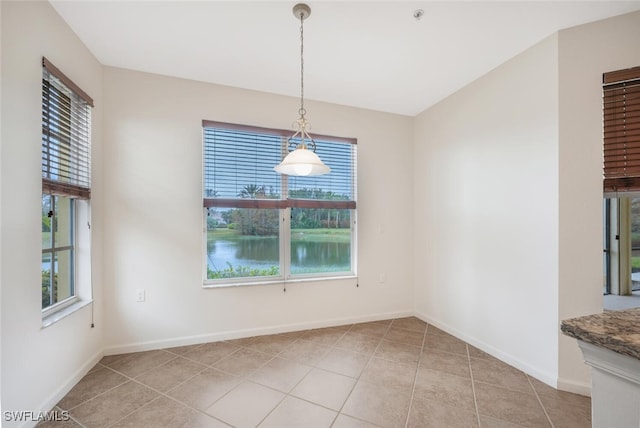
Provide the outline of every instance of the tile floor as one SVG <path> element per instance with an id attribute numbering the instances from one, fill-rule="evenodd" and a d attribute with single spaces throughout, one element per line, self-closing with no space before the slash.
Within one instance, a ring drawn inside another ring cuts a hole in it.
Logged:
<path id="1" fill-rule="evenodd" d="M 603 296 L 603 304 L 604 310 L 621 310 L 635 308 L 640 307 L 640 290 L 632 291 L 632 295 L 624 296 L 615 295 L 611 294 Z"/>
<path id="2" fill-rule="evenodd" d="M 555 390 L 456 338 L 414 317 L 405 318 L 234 340 L 105 357 L 59 402 L 55 410 L 69 412 L 72 419 L 64 423 L 43 423 L 38 426 L 83 427 L 272 427 L 276 428 L 355 427 L 586 427 L 590 427 L 590 398 Z"/>

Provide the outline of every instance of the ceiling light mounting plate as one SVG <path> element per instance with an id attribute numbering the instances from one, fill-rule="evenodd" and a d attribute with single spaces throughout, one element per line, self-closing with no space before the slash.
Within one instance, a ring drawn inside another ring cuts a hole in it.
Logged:
<path id="1" fill-rule="evenodd" d="M 309 17 L 311 13 L 311 11 L 310 7 L 306 4 L 302 3 L 297 3 L 293 8 L 293 12 L 294 16 L 298 19 L 302 19 L 303 20 Z"/>

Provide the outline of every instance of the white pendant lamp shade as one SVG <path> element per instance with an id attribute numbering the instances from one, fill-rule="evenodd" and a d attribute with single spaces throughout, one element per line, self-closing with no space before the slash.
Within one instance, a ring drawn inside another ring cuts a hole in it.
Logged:
<path id="1" fill-rule="evenodd" d="M 278 166 L 274 167 L 274 170 L 282 174 L 298 176 L 309 176 L 325 174 L 330 172 L 330 167 L 329 167 L 323 163 L 315 152 L 306 148 L 305 146 L 301 144 L 293 151 L 288 154 Z"/>

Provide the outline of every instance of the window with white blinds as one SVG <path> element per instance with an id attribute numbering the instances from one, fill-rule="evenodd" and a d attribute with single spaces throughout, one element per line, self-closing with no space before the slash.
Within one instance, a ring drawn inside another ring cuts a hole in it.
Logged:
<path id="1" fill-rule="evenodd" d="M 57 321 L 59 311 L 73 310 L 75 304 L 80 302 L 80 289 L 87 296 L 91 296 L 90 258 L 78 254 L 91 254 L 89 206 L 91 194 L 91 115 L 92 99 L 47 59 L 42 58 L 42 129 L 41 152 L 42 186 L 42 258 L 41 262 L 42 278 L 41 287 L 43 327 Z"/>
<path id="2" fill-rule="evenodd" d="M 43 193 L 53 194 L 76 198 L 89 199 L 91 184 L 91 109 L 93 102 L 91 98 L 45 58 L 43 58 L 42 97 L 42 165 Z"/>
<path id="3" fill-rule="evenodd" d="M 277 165 L 280 161 L 281 155 L 281 138 L 276 135 L 216 127 L 204 126 L 204 197 L 210 206 L 216 205 L 237 207 L 235 200 L 242 199 L 279 200 L 282 196 L 282 189 L 280 175 L 273 170 L 273 165 Z M 281 206 L 267 203 L 271 208 Z"/>
<path id="4" fill-rule="evenodd" d="M 295 145 L 295 141 L 289 145 L 288 139 L 293 132 L 209 121 L 203 121 L 203 204 L 205 211 L 205 285 L 214 286 L 229 284 L 276 282 L 292 279 L 313 279 L 355 276 L 355 260 L 356 248 L 355 229 L 357 189 L 357 147 L 355 139 L 313 135 L 318 155 L 332 170 L 326 175 L 301 177 L 278 174 L 274 169 Z"/>

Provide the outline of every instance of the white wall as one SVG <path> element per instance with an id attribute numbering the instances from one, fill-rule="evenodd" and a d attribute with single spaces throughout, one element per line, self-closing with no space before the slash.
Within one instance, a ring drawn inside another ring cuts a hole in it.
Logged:
<path id="1" fill-rule="evenodd" d="M 625 15 L 561 31 L 559 35 L 560 140 L 559 153 L 560 158 L 559 257 L 559 320 L 602 311 L 602 247 L 602 73 L 640 65 L 640 11 Z M 575 340 L 560 334 L 559 347 L 559 386 L 571 390 L 573 385 L 588 382 L 588 367 L 582 363 L 582 356 Z"/>
<path id="2" fill-rule="evenodd" d="M 2 349 L 2 411 L 28 411 L 49 410 L 101 355 L 103 323 L 100 305 L 95 308 L 96 327 L 91 329 L 91 304 L 47 328 L 42 328 L 40 301 L 41 264 L 41 181 L 40 162 L 42 78 L 41 57 L 45 56 L 95 99 L 96 106 L 93 110 L 94 238 L 94 260 L 101 260 L 101 186 L 102 68 L 47 2 L 3 2 L 1 6 L 2 57 L 1 164 L 1 268 L 2 299 L 1 303 Z M 94 264 L 96 299 L 100 300 L 101 269 L 99 263 Z"/>
<path id="3" fill-rule="evenodd" d="M 413 312 L 548 383 L 576 390 L 585 387 L 588 376 L 574 342 L 558 333 L 559 321 L 601 309 L 600 73 L 639 64 L 640 17 L 638 13 L 567 30 L 545 40 L 415 118 L 307 101 L 309 116 L 317 133 L 359 138 L 358 289 L 352 280 L 289 285 L 286 295 L 278 285 L 202 290 L 201 119 L 208 119 L 287 129 L 296 116 L 298 99 L 100 66 L 46 2 L 4 2 L 0 3 L 1 31 L 2 123 L 0 161 L 0 237 L 2 410 L 48 410 L 105 351 L 111 353 L 400 315 Z M 93 225 L 96 328 L 90 329 L 90 306 L 42 330 L 39 304 L 40 262 L 40 170 L 41 58 L 44 54 L 93 97 Z M 135 289 L 146 288 L 147 302 L 135 303 Z M 388 276 L 385 284 L 376 283 L 381 272 Z M 604 52 L 616 42 L 622 42 L 614 51 Z"/>
<path id="4" fill-rule="evenodd" d="M 414 272 L 417 311 L 429 320 L 544 381 L 565 390 L 589 394 L 589 373 L 576 342 L 558 332 L 561 320 L 602 311 L 602 150 L 601 73 L 640 64 L 640 13 L 636 12 L 562 31 L 526 51 L 415 118 L 415 208 L 416 230 Z"/>
<path id="5" fill-rule="evenodd" d="M 546 382 L 555 384 L 558 344 L 558 127 L 557 36 L 551 36 L 416 117 L 414 143 L 414 191 L 415 207 L 414 252 L 416 311 L 427 320 Z"/>
<path id="6" fill-rule="evenodd" d="M 358 138 L 358 257 L 359 287 L 351 280 L 316 282 L 288 285 L 286 295 L 281 285 L 256 286 L 210 289 L 202 289 L 203 251 L 201 177 L 202 135 L 201 123 L 203 119 L 287 129 L 297 117 L 298 99 L 106 67 L 104 71 L 105 129 L 104 137 L 105 199 L 105 298 L 107 325 L 105 341 L 106 353 L 145 349 L 239 336 L 408 314 L 412 312 L 412 177 L 412 118 L 308 101 L 306 107 L 315 133 Z M 134 293 L 137 288 L 146 289 L 146 302 L 136 302 Z M 378 273 L 386 273 L 386 284 L 377 284 Z"/>

